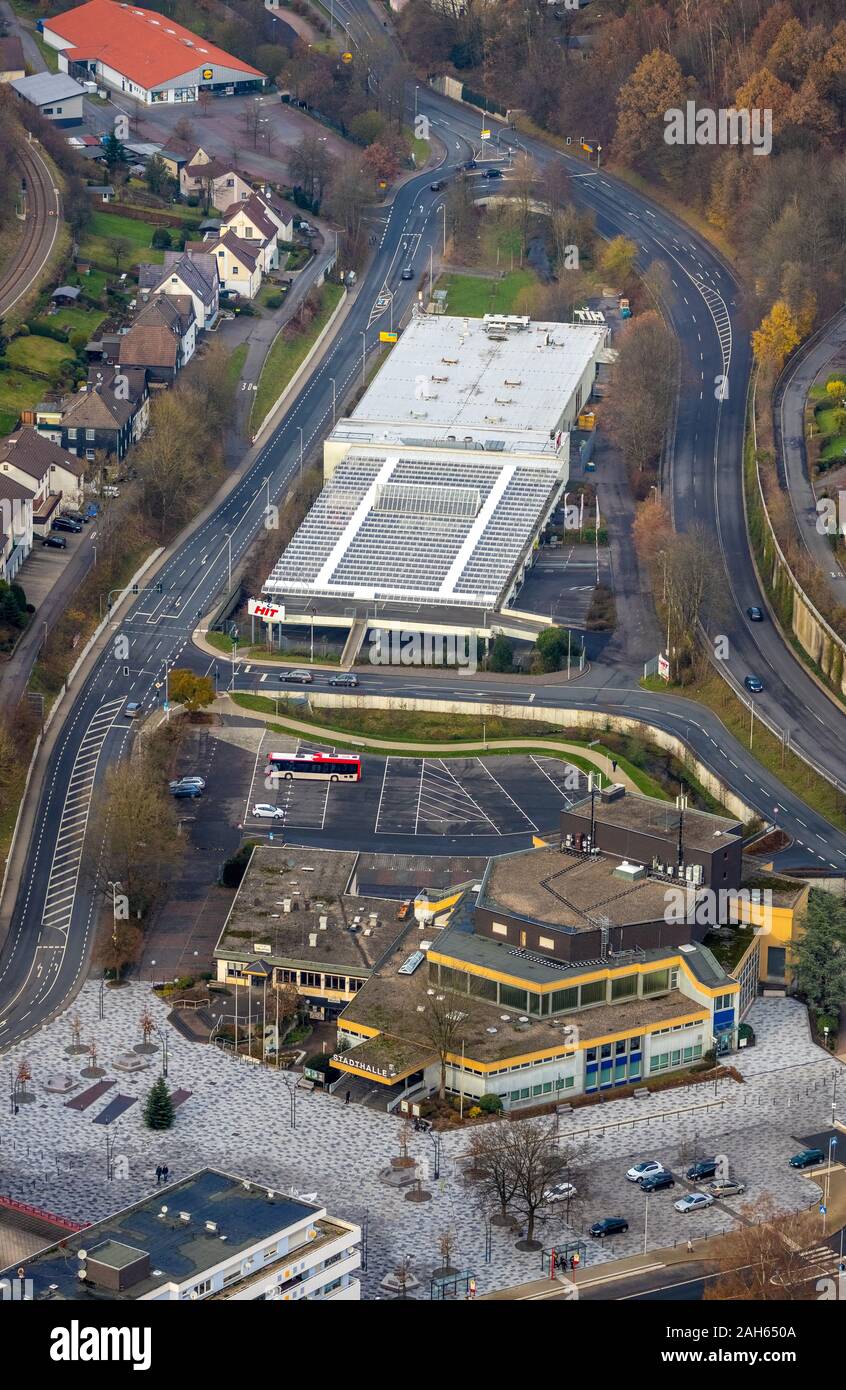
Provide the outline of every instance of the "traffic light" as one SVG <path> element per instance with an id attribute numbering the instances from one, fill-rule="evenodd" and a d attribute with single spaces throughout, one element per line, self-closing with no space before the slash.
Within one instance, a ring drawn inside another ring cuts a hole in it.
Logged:
<path id="1" fill-rule="evenodd" d="M 124 678 L 130 674 L 130 669 L 128 665 L 123 665 L 123 672 Z"/>
<path id="2" fill-rule="evenodd" d="M 160 582 L 158 582 L 155 587 L 157 593 L 161 594 L 163 591 L 163 584 Z"/>
<path id="3" fill-rule="evenodd" d="M 137 582 L 132 584 L 132 593 L 137 595 L 139 591 L 139 586 Z"/>

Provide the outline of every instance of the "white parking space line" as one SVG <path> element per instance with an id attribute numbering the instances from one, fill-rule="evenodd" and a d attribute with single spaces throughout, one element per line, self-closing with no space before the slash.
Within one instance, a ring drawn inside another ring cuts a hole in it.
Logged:
<path id="1" fill-rule="evenodd" d="M 418 832 L 418 828 L 420 812 L 424 773 L 425 773 L 426 760 L 422 759 L 420 774 L 420 780 L 418 792 L 418 796 L 415 819 L 415 826 L 414 830 L 415 836 Z"/>
<path id="2" fill-rule="evenodd" d="M 471 817 L 466 815 L 454 817 L 466 824 L 472 819 L 485 820 L 496 834 L 501 835 L 501 831 L 473 797 L 461 784 L 443 760 L 438 760 L 439 766 L 437 770 L 449 780 L 445 783 L 439 782 L 436 774 L 434 778 L 437 789 L 437 797 L 442 799 L 447 809 L 466 810 L 462 802 L 468 802 L 475 810 L 476 816 Z M 439 809 L 443 809 L 435 798 L 431 798 Z"/>
<path id="3" fill-rule="evenodd" d="M 385 791 L 386 781 L 388 773 L 388 768 L 390 761 L 390 757 L 386 757 L 385 762 L 382 784 L 380 792 L 374 826 L 374 833 L 379 833 L 379 822 Z"/>
<path id="4" fill-rule="evenodd" d="M 478 764 L 488 775 L 495 784 L 535 831 L 539 829 L 537 825 L 492 773 L 488 767 L 479 759 L 477 759 Z"/>
<path id="5" fill-rule="evenodd" d="M 530 759 L 541 773 L 547 779 L 569 806 L 573 804 L 573 798 L 569 796 L 540 764 L 534 755 L 530 755 Z"/>

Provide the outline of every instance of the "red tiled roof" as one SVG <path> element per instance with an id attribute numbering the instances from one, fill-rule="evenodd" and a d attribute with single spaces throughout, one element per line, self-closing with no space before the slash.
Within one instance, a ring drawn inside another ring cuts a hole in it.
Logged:
<path id="1" fill-rule="evenodd" d="M 69 43 L 73 50 L 66 50 L 71 60 L 82 58 L 99 60 L 147 90 L 162 83 L 202 67 L 235 69 L 251 78 L 262 78 L 264 74 L 161 14 L 108 0 L 90 0 L 77 8 L 44 21 L 44 29 Z"/>

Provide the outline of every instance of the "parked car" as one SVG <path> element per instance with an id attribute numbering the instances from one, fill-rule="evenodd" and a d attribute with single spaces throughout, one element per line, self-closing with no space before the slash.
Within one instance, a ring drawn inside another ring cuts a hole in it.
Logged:
<path id="1" fill-rule="evenodd" d="M 171 789 L 172 796 L 177 799 L 196 799 L 202 796 L 202 789 L 193 785 L 181 785 Z"/>
<path id="2" fill-rule="evenodd" d="M 571 1183 L 565 1181 L 553 1185 L 543 1193 L 543 1200 L 547 1203 L 554 1203 L 560 1201 L 564 1201 L 575 1198 L 577 1195 L 576 1187 Z"/>
<path id="3" fill-rule="evenodd" d="M 825 1161 L 825 1155 L 822 1149 L 816 1148 L 811 1148 L 800 1152 L 789 1159 L 789 1165 L 793 1168 L 802 1169 L 817 1165 Z"/>
<path id="4" fill-rule="evenodd" d="M 78 523 L 81 530 L 85 521 L 83 514 L 76 510 L 70 509 L 63 509 L 61 513 L 61 517 Z"/>
<path id="5" fill-rule="evenodd" d="M 490 168 L 484 172 L 484 177 L 488 179 L 499 179 L 503 177 L 502 169 L 494 168 Z"/>
<path id="6" fill-rule="evenodd" d="M 329 684 L 333 686 L 350 687 L 357 687 L 359 683 L 358 677 L 352 673 L 343 673 L 329 677 Z"/>
<path id="7" fill-rule="evenodd" d="M 104 497 L 116 499 L 120 497 L 120 492 L 119 488 L 113 485 L 104 485 L 102 489 L 102 493 Z"/>
<path id="8" fill-rule="evenodd" d="M 686 1176 L 689 1181 L 698 1183 L 715 1177 L 718 1165 L 718 1159 L 715 1157 L 700 1160 L 691 1165 L 687 1170 Z"/>
<path id="9" fill-rule="evenodd" d="M 640 1183 L 641 1191 L 650 1193 L 675 1187 L 675 1181 L 672 1173 L 668 1170 L 663 1171 L 643 1178 Z"/>
<path id="10" fill-rule="evenodd" d="M 764 686 L 760 678 L 751 675 L 747 675 L 744 680 L 745 687 L 752 693 L 762 693 Z"/>
<path id="11" fill-rule="evenodd" d="M 628 1222 L 624 1218 L 618 1217 L 608 1217 L 594 1223 L 589 1229 L 589 1234 L 595 1238 L 603 1238 L 610 1235 L 627 1232 L 629 1228 Z"/>
<path id="12" fill-rule="evenodd" d="M 198 786 L 201 791 L 205 789 L 206 783 L 202 777 L 196 776 L 184 776 L 169 783 L 170 790 L 172 791 L 182 786 Z"/>
<path id="13" fill-rule="evenodd" d="M 745 1184 L 732 1180 L 716 1180 L 707 1184 L 706 1191 L 712 1195 L 715 1199 L 719 1199 L 742 1194 L 746 1189 Z"/>
<path id="14" fill-rule="evenodd" d="M 257 818 L 282 819 L 285 813 L 283 809 L 273 805 L 260 803 L 252 806 L 252 815 Z"/>
<path id="15" fill-rule="evenodd" d="M 279 681 L 285 682 L 304 683 L 302 684 L 312 683 L 313 678 L 311 672 L 305 669 L 298 668 L 294 668 L 287 671 L 280 672 L 278 677 Z"/>
<path id="16" fill-rule="evenodd" d="M 430 184 L 430 191 L 439 192 L 445 188 L 447 180 L 437 180 Z"/>
<path id="17" fill-rule="evenodd" d="M 404 281 L 411 281 L 414 277 L 414 272 L 412 267 L 405 267 L 401 273 L 401 279 Z"/>
<path id="18" fill-rule="evenodd" d="M 79 533 L 83 529 L 82 524 L 65 517 L 59 515 L 51 524 L 51 530 L 73 533 Z"/>
<path id="19" fill-rule="evenodd" d="M 67 548 L 67 541 L 59 535 L 52 534 L 42 539 L 42 546 L 52 548 L 63 549 Z"/>
<path id="20" fill-rule="evenodd" d="M 627 1171 L 626 1176 L 629 1181 L 640 1183 L 643 1179 L 664 1172 L 665 1170 L 662 1164 L 656 1160 L 649 1160 L 636 1164 Z"/>
<path id="21" fill-rule="evenodd" d="M 85 515 L 85 520 L 89 522 L 97 517 L 99 513 L 99 506 L 95 503 L 89 503 L 86 508 Z"/>
<path id="22" fill-rule="evenodd" d="M 674 1209 L 683 1214 L 687 1214 L 691 1212 L 706 1208 L 713 1204 L 715 1198 L 707 1193 L 702 1192 L 688 1194 L 673 1203 Z"/>
<path id="23" fill-rule="evenodd" d="M 750 620 L 754 622 L 762 622 L 764 618 L 763 610 L 758 605 L 754 605 L 747 608 L 747 614 Z"/>

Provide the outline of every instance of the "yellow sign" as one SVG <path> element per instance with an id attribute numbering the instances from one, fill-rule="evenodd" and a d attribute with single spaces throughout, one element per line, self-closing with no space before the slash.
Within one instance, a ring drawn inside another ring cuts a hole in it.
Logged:
<path id="1" fill-rule="evenodd" d="M 205 68 L 202 73 L 203 80 L 208 81 L 212 80 L 213 76 L 213 69 L 209 68 Z"/>
<path id="2" fill-rule="evenodd" d="M 394 332 L 380 331 L 379 337 L 381 342 L 392 343 L 397 341 L 398 334 Z"/>
<path id="3" fill-rule="evenodd" d="M 353 54 L 350 52 L 346 52 L 341 55 L 343 62 L 347 64 L 352 62 L 353 58 Z"/>
<path id="4" fill-rule="evenodd" d="M 490 139 L 491 135 L 490 129 L 481 129 L 481 138 L 484 140 Z"/>

